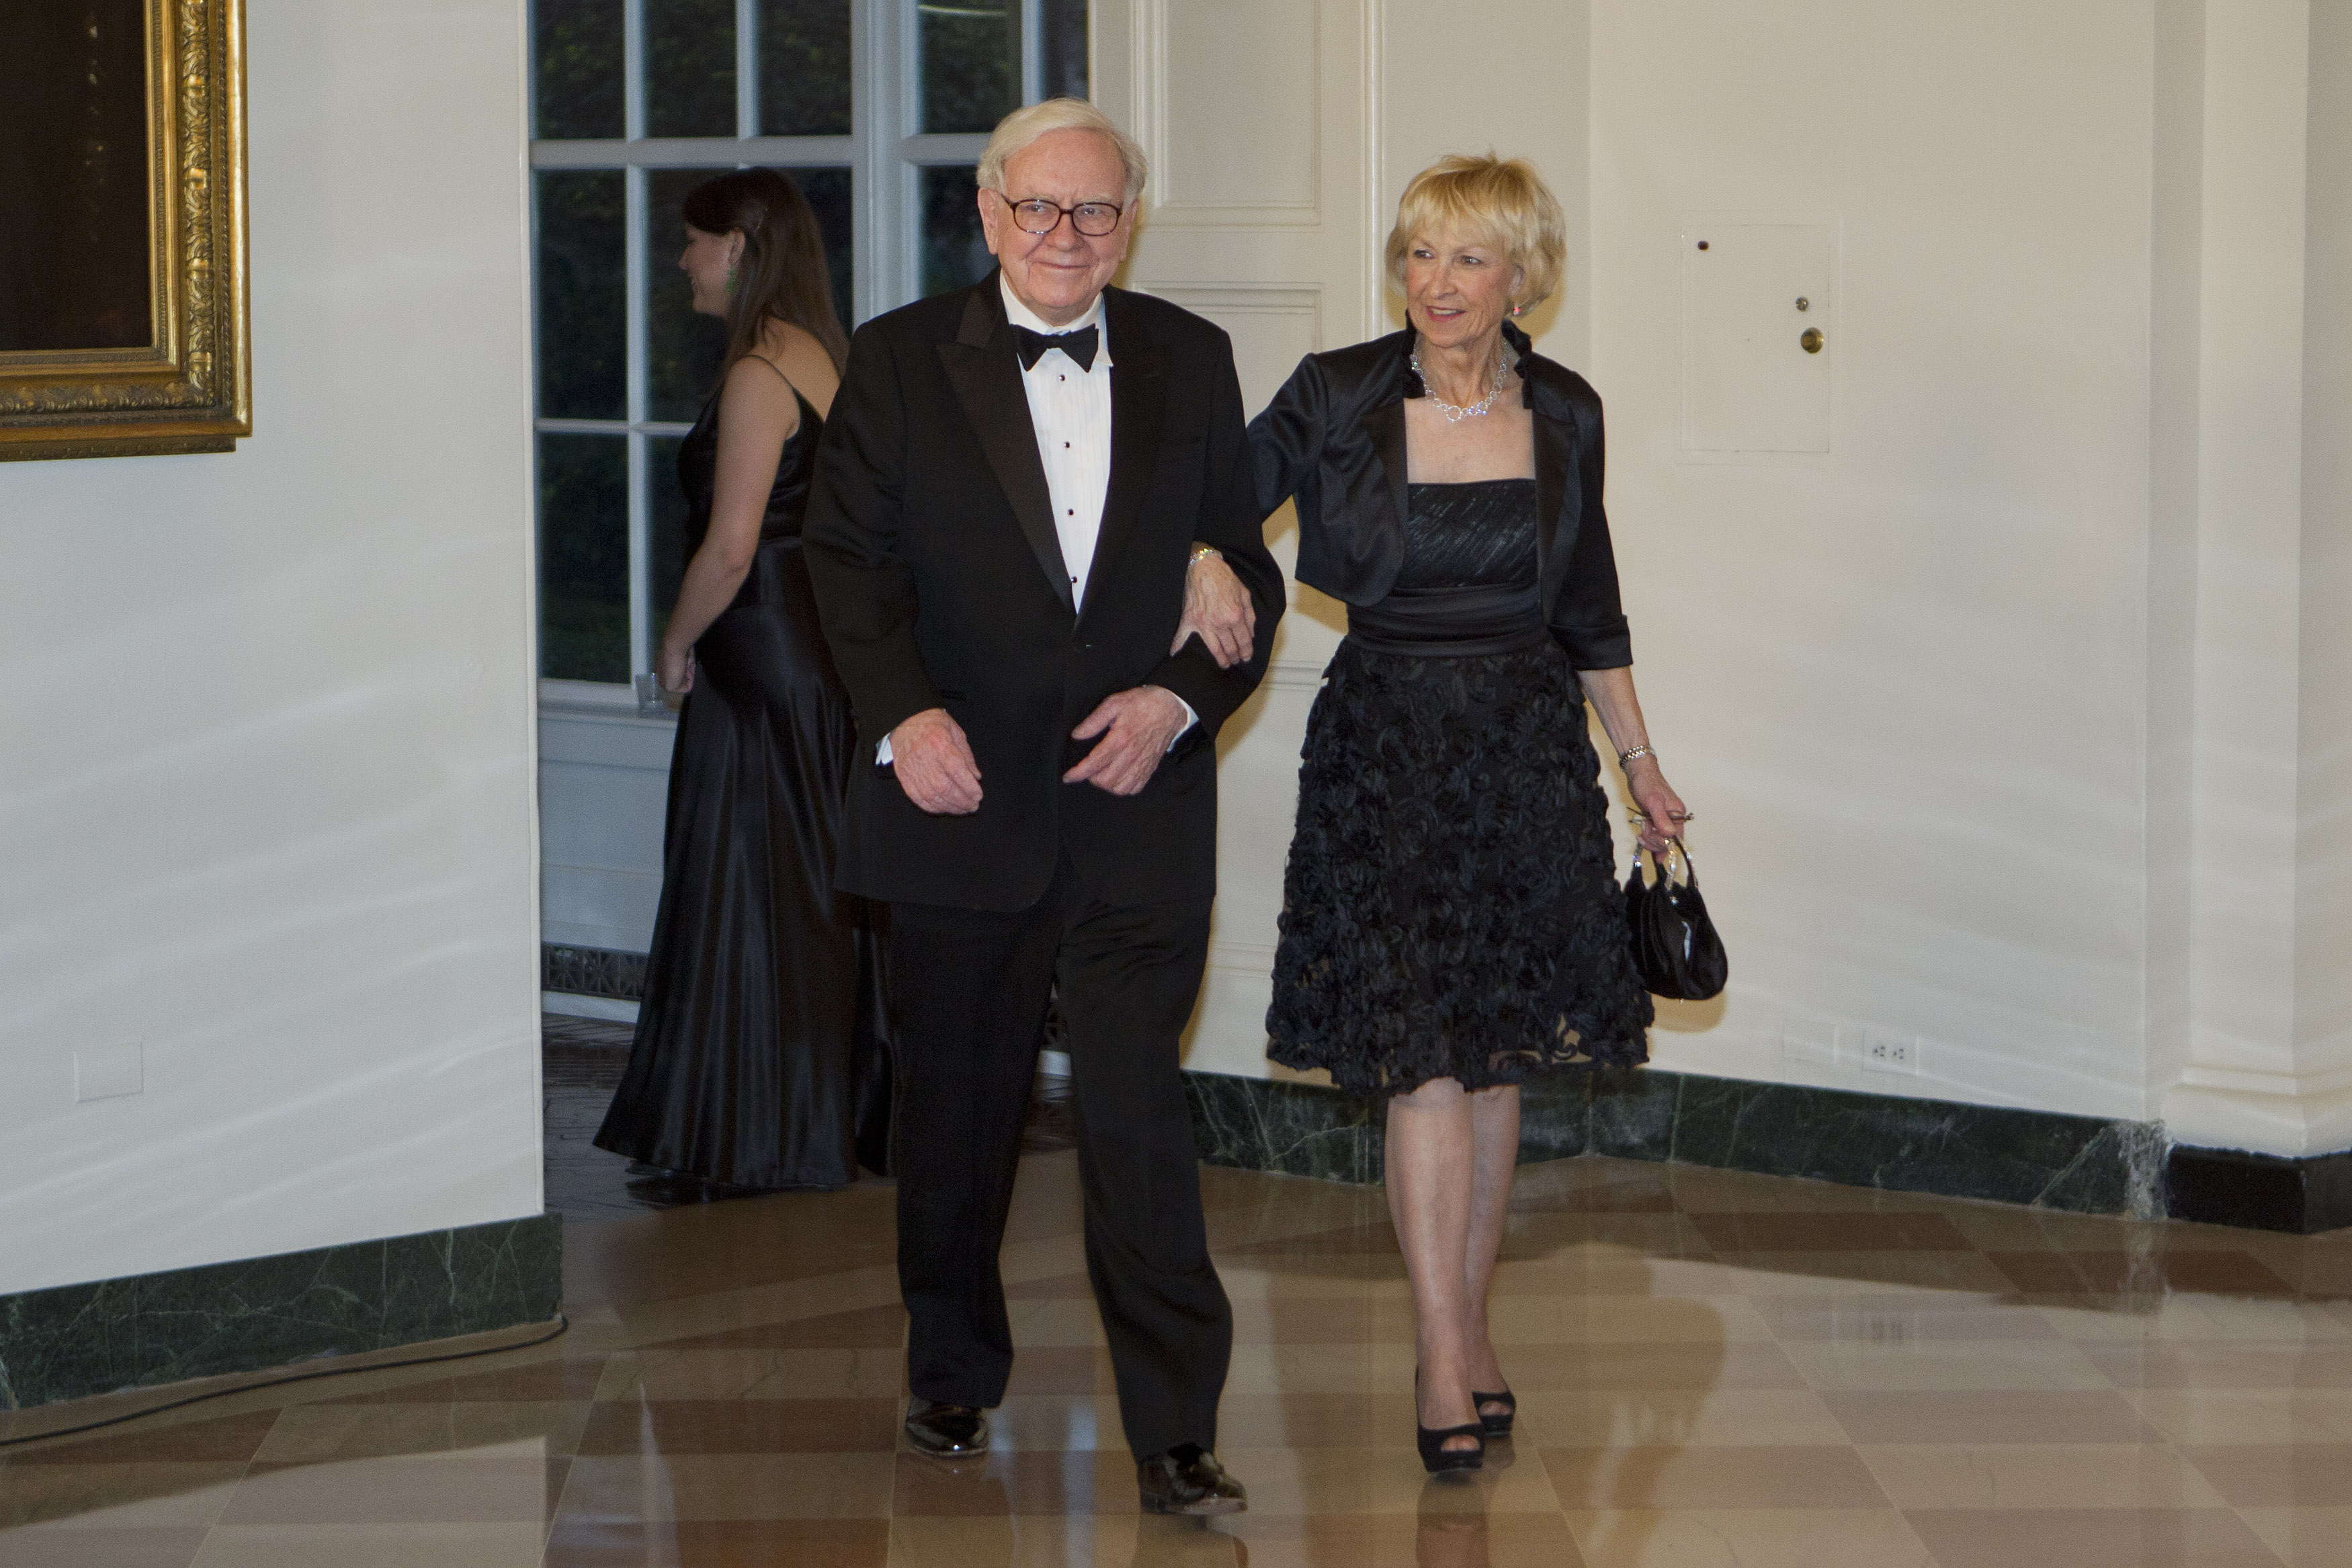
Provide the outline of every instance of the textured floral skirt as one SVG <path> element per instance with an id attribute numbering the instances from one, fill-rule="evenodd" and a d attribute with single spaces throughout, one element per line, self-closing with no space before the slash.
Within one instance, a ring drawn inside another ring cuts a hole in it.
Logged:
<path id="1" fill-rule="evenodd" d="M 1581 692 L 1564 653 L 1552 642 L 1526 651 L 1453 659 L 1371 652 L 1349 638 L 1335 655 L 1309 717 L 1267 1024 L 1272 1059 L 1296 1070 L 1328 1069 L 1339 1086 L 1356 1095 L 1400 1093 L 1444 1076 L 1473 1091 L 1553 1071 L 1642 1063 L 1652 1002 L 1631 961 L 1597 756 L 1588 737 Z"/>

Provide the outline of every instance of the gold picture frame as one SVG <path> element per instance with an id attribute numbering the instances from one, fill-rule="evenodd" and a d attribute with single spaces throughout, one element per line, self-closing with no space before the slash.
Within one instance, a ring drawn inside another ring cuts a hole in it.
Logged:
<path id="1" fill-rule="evenodd" d="M 225 452 L 251 432 L 242 0 L 22 0 L 12 10 L 23 32 L 0 57 L 0 115 L 23 118 L 24 135 L 7 139 L 15 164 L 0 166 L 0 192 L 19 216 L 15 240 L 0 235 L 0 460 Z"/>

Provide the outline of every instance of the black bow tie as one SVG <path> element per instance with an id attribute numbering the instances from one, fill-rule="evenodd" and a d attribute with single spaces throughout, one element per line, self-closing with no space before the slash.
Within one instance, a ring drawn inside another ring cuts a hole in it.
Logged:
<path id="1" fill-rule="evenodd" d="M 1045 334 L 1016 326 L 1020 357 L 1024 371 L 1033 369 L 1048 349 L 1059 348 L 1084 371 L 1090 371 L 1097 350 L 1098 335 L 1097 327 L 1089 326 L 1080 330 L 1057 334 Z"/>

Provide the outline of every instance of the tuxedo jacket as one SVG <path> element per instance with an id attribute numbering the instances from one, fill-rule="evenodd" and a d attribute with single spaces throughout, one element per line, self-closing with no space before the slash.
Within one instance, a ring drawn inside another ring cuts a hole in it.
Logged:
<path id="1" fill-rule="evenodd" d="M 1012 329 L 994 274 L 973 287 L 931 298 L 870 320 L 858 330 L 824 433 L 802 537 L 826 637 L 855 709 L 860 750 L 851 771 L 840 886 L 865 897 L 997 911 L 1024 910 L 1043 896 L 1066 849 L 1092 894 L 1118 904 L 1208 900 L 1214 889 L 1215 733 L 1260 682 L 1284 602 L 1281 574 L 1264 544 L 1230 343 L 1223 329 L 1154 297 L 1108 288 L 1104 319 L 1111 356 L 1111 463 L 1098 540 L 1082 597 L 1074 593 L 1063 560 Z M 1060 779 L 1091 747 L 1070 734 L 1106 695 L 1147 684 L 1171 690 L 1199 716 L 1140 793 L 1124 798 Z M 942 706 L 965 731 L 981 773 L 982 806 L 971 816 L 927 815 L 910 801 L 875 748 L 906 717 Z M 1196 636 L 1171 656 L 1193 540 L 1217 546 L 1256 602 L 1253 659 L 1222 671 Z"/>
<path id="2" fill-rule="evenodd" d="M 1296 497 L 1299 528 L 1297 579 L 1353 606 L 1371 606 L 1388 597 L 1404 559 L 1408 496 L 1405 401 L 1426 394 L 1411 364 L 1414 335 L 1410 329 L 1349 347 L 1307 356 L 1249 428 L 1262 511 Z M 1501 329 L 1514 350 L 1533 424 L 1538 498 L 1538 598 L 1547 625 L 1579 670 L 1630 666 L 1630 640 L 1602 498 L 1604 443 L 1601 399 L 1582 376 L 1538 353 L 1515 323 Z"/>

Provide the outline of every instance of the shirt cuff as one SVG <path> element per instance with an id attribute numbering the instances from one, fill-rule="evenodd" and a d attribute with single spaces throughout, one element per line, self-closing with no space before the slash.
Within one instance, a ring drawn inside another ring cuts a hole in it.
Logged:
<path id="1" fill-rule="evenodd" d="M 894 758 L 890 739 L 886 736 L 878 744 L 877 749 L 877 765 L 884 767 L 892 766 Z"/>

